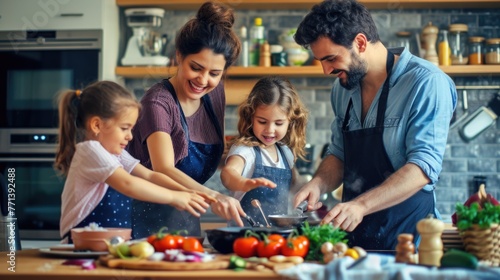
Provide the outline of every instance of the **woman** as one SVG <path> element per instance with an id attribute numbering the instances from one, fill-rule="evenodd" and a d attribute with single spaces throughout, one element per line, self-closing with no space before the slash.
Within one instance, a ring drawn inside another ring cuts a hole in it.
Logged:
<path id="1" fill-rule="evenodd" d="M 221 158 L 224 147 L 224 118 L 225 96 L 223 84 L 221 79 L 225 71 L 238 58 L 241 48 L 240 41 L 232 29 L 234 14 L 232 10 L 218 3 L 206 2 L 200 7 L 195 18 L 187 22 L 179 31 L 175 41 L 178 70 L 175 75 L 152 86 L 147 92 L 141 101 L 143 109 L 133 133 L 134 137 L 128 148 L 129 152 L 146 166 L 167 175 L 188 188 L 214 196 L 219 201 L 212 204 L 212 211 L 227 220 L 234 219 L 238 225 L 243 226 L 240 216 L 246 216 L 237 200 L 210 189 L 202 185 L 214 174 Z M 163 226 L 167 226 L 169 231 L 187 230 L 190 235 L 201 235 L 199 218 L 184 213 L 170 206 L 143 202 L 135 200 L 133 204 L 132 224 L 134 238 L 142 238 L 156 232 Z"/>

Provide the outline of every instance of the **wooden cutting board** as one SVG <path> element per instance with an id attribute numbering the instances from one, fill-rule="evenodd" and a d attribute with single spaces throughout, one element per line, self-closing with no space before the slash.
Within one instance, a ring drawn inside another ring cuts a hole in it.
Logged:
<path id="1" fill-rule="evenodd" d="M 111 255 L 101 256 L 99 259 L 100 263 L 110 268 L 119 268 L 141 270 L 168 270 L 172 271 L 193 270 L 214 270 L 227 269 L 229 266 L 229 260 L 220 260 L 216 259 L 212 261 L 206 262 L 191 263 L 187 262 L 179 262 L 157 261 L 144 260 L 124 259 L 117 258 Z"/>

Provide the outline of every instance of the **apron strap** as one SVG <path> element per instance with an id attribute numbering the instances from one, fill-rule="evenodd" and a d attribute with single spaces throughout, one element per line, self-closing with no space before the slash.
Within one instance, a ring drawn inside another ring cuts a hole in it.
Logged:
<path id="1" fill-rule="evenodd" d="M 171 83 L 168 79 L 164 79 L 163 82 L 164 87 L 171 93 L 178 107 L 181 117 L 181 123 L 186 135 L 187 140 L 189 141 L 189 130 L 186 119 L 179 101 L 178 100 L 175 90 Z M 206 93 L 201 99 L 203 105 L 206 109 L 210 119 L 214 125 L 218 135 L 222 140 L 223 136 L 223 133 L 215 114 L 211 100 Z"/>
<path id="2" fill-rule="evenodd" d="M 388 95 L 389 91 L 390 79 L 392 72 L 392 68 L 395 60 L 394 55 L 391 51 L 387 50 L 388 51 L 386 63 L 386 67 L 387 77 L 385 81 L 383 86 L 381 95 L 379 99 L 378 107 L 377 112 L 376 127 L 383 127 L 387 102 Z M 352 98 L 350 98 L 346 111 L 345 116 L 343 123 L 343 130 L 345 131 L 347 130 L 348 122 L 350 118 L 350 111 L 352 107 Z"/>

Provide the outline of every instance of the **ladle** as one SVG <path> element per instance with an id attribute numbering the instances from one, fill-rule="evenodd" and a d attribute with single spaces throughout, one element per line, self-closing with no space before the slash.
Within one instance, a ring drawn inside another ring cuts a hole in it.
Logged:
<path id="1" fill-rule="evenodd" d="M 261 207 L 260 201 L 257 199 L 253 199 L 251 202 L 251 204 L 255 207 L 259 209 L 266 223 L 267 227 L 271 227 L 268 222 L 266 217 Z"/>

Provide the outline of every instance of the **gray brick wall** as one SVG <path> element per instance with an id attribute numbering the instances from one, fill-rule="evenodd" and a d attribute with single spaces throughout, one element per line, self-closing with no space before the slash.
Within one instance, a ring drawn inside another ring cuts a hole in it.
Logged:
<path id="1" fill-rule="evenodd" d="M 436 187 L 438 209 L 446 220 L 453 213 L 455 204 L 467 200 L 473 177 L 478 175 L 487 176 L 487 190 L 500 199 L 500 122 L 469 143 L 464 143 L 459 137 L 456 129 L 450 131 L 447 148 L 443 164 L 443 169 Z M 466 23 L 469 27 L 469 36 L 483 36 L 487 38 L 500 37 L 500 10 L 463 9 L 437 10 L 422 9 L 418 10 L 393 10 L 376 10 L 372 12 L 383 41 L 387 43 L 395 38 L 395 33 L 399 31 L 409 31 L 415 34 L 420 33 L 422 27 L 430 21 L 441 29 L 445 29 L 451 23 Z M 322 146 L 329 141 L 330 135 L 329 127 L 333 115 L 329 103 L 329 87 L 332 82 L 331 78 L 294 78 L 290 80 L 298 89 L 303 100 L 311 112 L 307 136 L 308 142 L 316 145 L 316 158 L 318 156 Z M 278 43 L 278 36 L 284 30 L 297 26 L 306 10 L 288 10 L 273 11 L 237 10 L 235 28 L 245 25 L 248 27 L 252 24 L 253 18 L 259 16 L 264 18 L 268 40 L 271 44 Z M 166 11 L 162 32 L 167 33 L 171 39 L 169 46 L 170 53 L 173 53 L 173 43 L 176 30 L 193 15 L 195 11 Z M 468 90 L 468 98 L 469 112 L 472 112 L 489 101 L 498 90 Z M 500 77 L 484 75 L 476 77 L 452 77 L 457 85 L 500 85 Z M 135 92 L 140 97 L 146 88 L 156 81 L 152 79 L 126 80 L 127 87 Z M 236 134 L 236 106 L 228 106 L 226 110 L 226 134 Z M 224 191 L 217 174 L 206 185 L 219 190 Z M 457 118 L 464 114 L 460 93 L 459 103 L 456 113 Z M 127 38 L 132 33 L 125 25 L 123 29 Z M 121 47 L 123 53 L 125 39 Z"/>

